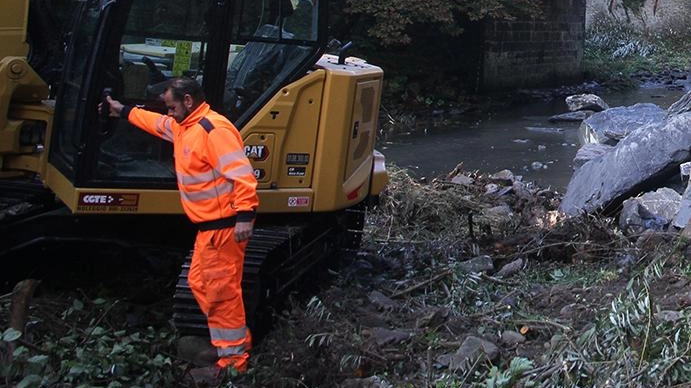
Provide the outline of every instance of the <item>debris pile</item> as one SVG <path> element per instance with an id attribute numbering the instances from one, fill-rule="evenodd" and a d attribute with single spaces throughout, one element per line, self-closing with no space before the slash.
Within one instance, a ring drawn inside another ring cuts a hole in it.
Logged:
<path id="1" fill-rule="evenodd" d="M 448 386 L 604 386 L 610 374 L 601 372 L 604 361 L 611 372 L 628 374 L 624 386 L 649 386 L 651 381 L 679 382 L 691 376 L 666 355 L 645 351 L 632 363 L 619 361 L 621 355 L 640 351 L 643 345 L 659 349 L 659 337 L 643 338 L 643 334 L 665 335 L 663 326 L 679 329 L 683 324 L 687 280 L 677 266 L 684 260 L 685 250 L 677 235 L 649 229 L 638 235 L 625 235 L 614 218 L 585 214 L 568 218 L 558 211 L 561 195 L 520 181 L 508 170 L 493 174 L 465 171 L 461 164 L 447 176 L 426 183 L 413 180 L 404 170 L 390 167 L 391 183 L 378 208 L 369 215 L 362 251 L 335 274 L 332 286 L 303 303 L 298 300 L 280 315 L 276 329 L 255 350 L 252 381 L 262 381 L 266 386 L 403 387 Z M 650 380 L 651 361 L 668 365 L 670 369 L 656 375 L 663 380 Z M 685 342 L 669 337 L 666 346 L 686 355 Z M 678 320 L 665 322 L 655 314 L 663 310 Z M 612 349 L 600 349 L 597 341 L 607 342 Z"/>

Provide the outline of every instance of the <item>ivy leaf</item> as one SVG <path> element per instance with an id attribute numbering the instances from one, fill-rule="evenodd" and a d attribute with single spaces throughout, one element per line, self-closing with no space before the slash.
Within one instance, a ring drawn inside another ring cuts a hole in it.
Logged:
<path id="1" fill-rule="evenodd" d="M 81 364 L 77 364 L 70 367 L 69 371 L 69 375 L 80 375 L 85 373 L 86 372 L 86 368 L 82 365 Z"/>
<path id="2" fill-rule="evenodd" d="M 45 365 L 49 359 L 50 358 L 46 355 L 36 355 L 31 357 L 27 360 L 29 363 L 41 365 Z"/>
<path id="3" fill-rule="evenodd" d="M 13 328 L 8 328 L 3 332 L 2 336 L 2 340 L 6 342 L 10 342 L 14 341 L 18 339 L 22 336 L 22 332 Z"/>
<path id="4" fill-rule="evenodd" d="M 171 359 L 160 354 L 157 354 L 151 362 L 153 365 L 159 368 L 164 366 L 165 365 L 172 365 Z"/>
<path id="5" fill-rule="evenodd" d="M 39 376 L 34 374 L 32 374 L 25 376 L 16 386 L 16 388 L 28 388 L 39 387 L 42 380 L 43 379 Z"/>
<path id="6" fill-rule="evenodd" d="M 72 304 L 72 308 L 76 311 L 80 311 L 83 310 L 84 306 L 84 304 L 81 300 L 75 299 Z"/>
<path id="7" fill-rule="evenodd" d="M 28 349 L 27 348 L 23 346 L 19 346 L 14 350 L 12 354 L 14 358 L 18 358 L 28 353 Z"/>

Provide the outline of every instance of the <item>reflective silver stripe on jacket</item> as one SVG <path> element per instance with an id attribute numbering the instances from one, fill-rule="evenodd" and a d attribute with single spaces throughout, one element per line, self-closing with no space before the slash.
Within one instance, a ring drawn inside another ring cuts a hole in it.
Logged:
<path id="1" fill-rule="evenodd" d="M 172 142 L 173 140 L 173 132 L 171 127 L 169 118 L 166 116 L 160 116 L 156 124 L 156 131 L 161 135 L 164 140 Z"/>
<path id="2" fill-rule="evenodd" d="M 247 175 L 253 174 L 254 171 L 252 167 L 248 165 L 243 165 L 236 168 L 230 170 L 223 174 L 226 179 L 231 180 L 235 179 L 242 176 Z"/>
<path id="3" fill-rule="evenodd" d="M 219 157 L 219 168 L 222 169 L 227 165 L 231 164 L 246 157 L 244 150 L 237 150 L 228 153 Z"/>
<path id="4" fill-rule="evenodd" d="M 191 175 L 183 175 L 179 173 L 177 175 L 178 182 L 184 186 L 210 182 L 222 175 L 228 180 L 232 180 L 243 175 L 253 175 L 253 170 L 250 165 L 244 164 L 231 170 L 224 174 L 222 171 L 226 166 L 236 161 L 237 156 L 244 157 L 244 152 L 238 151 L 226 155 L 219 160 L 219 166 L 208 172 Z"/>
<path id="5" fill-rule="evenodd" d="M 232 193 L 234 186 L 233 182 L 226 181 L 212 188 L 206 190 L 190 192 L 185 192 L 184 190 L 180 190 L 181 198 L 185 201 L 194 202 L 201 201 L 218 197 L 224 194 Z"/>
<path id="6" fill-rule="evenodd" d="M 207 172 L 193 175 L 186 175 L 178 174 L 178 182 L 183 185 L 188 186 L 186 185 L 191 185 L 210 182 L 214 180 L 222 174 L 215 170 Z"/>
<path id="7" fill-rule="evenodd" d="M 231 165 L 242 159 L 246 159 L 245 152 L 242 150 L 237 150 L 221 156 L 219 158 L 219 164 L 217 170 L 224 171 L 226 166 Z M 252 166 L 244 162 L 242 165 L 231 169 L 223 174 L 226 179 L 233 179 L 245 175 L 252 175 L 254 172 Z"/>

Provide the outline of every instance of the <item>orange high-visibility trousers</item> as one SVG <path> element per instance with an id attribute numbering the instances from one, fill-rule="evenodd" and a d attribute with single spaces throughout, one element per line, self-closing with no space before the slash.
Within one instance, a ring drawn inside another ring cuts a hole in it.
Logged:
<path id="1" fill-rule="evenodd" d="M 247 327 L 241 287 L 245 249 L 248 241 L 236 242 L 234 238 L 234 227 L 225 228 L 198 232 L 195 242 L 191 265 L 188 276 L 188 282 L 194 296 L 207 319 L 212 345 L 216 347 L 219 357 L 217 365 L 221 367 L 231 366 L 240 372 L 246 372 L 248 355 L 251 346 L 251 334 Z"/>

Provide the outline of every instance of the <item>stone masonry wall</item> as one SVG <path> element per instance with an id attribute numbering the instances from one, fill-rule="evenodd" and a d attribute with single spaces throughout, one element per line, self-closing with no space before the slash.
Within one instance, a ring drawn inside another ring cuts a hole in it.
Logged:
<path id="1" fill-rule="evenodd" d="M 485 92 L 521 88 L 554 87 L 580 81 L 582 76 L 583 43 L 584 45 L 586 0 L 551 0 L 545 2 L 544 18 L 540 19 L 509 21 L 491 21 L 486 24 L 484 32 L 484 50 L 481 80 L 481 89 Z"/>

